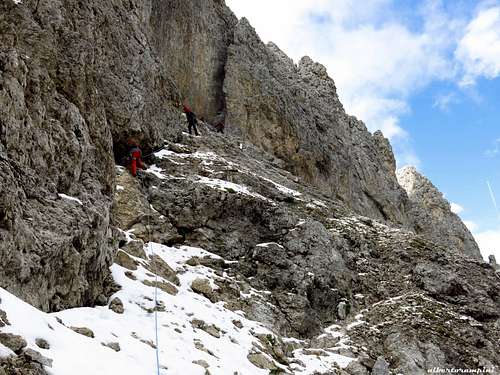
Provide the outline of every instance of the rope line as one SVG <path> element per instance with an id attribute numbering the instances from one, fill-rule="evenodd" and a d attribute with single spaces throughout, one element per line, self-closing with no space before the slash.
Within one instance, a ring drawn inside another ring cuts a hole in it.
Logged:
<path id="1" fill-rule="evenodd" d="M 150 212 L 148 216 L 147 223 L 149 241 L 148 244 L 148 253 L 152 254 L 153 262 L 153 269 L 155 276 L 154 299 L 154 316 L 155 338 L 155 342 L 156 350 L 155 348 L 156 360 L 156 370 L 157 375 L 160 375 L 159 347 L 159 340 L 158 317 L 158 275 L 156 261 L 156 255 L 152 248 L 151 243 L 152 237 L 151 233 L 150 218 L 152 214 L 153 210 L 151 203 L 149 206 Z"/>

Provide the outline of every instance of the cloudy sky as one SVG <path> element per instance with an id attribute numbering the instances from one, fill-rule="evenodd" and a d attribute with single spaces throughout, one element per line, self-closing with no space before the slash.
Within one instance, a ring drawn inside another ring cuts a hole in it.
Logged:
<path id="1" fill-rule="evenodd" d="M 399 166 L 414 164 L 437 185 L 473 232 L 484 254 L 495 253 L 500 262 L 500 217 L 495 201 L 500 205 L 500 0 L 368 0 L 362 2 L 355 0 L 225 0 L 238 17 L 247 17 L 265 42 L 273 41 L 297 61 L 305 54 L 324 64 L 337 85 L 340 96 L 348 112 L 363 120 L 371 131 L 380 129 L 391 139 Z"/>

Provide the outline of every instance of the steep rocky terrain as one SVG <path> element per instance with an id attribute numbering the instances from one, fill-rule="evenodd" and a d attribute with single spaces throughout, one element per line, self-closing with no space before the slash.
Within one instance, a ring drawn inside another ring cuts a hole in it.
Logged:
<path id="1" fill-rule="evenodd" d="M 440 246 L 412 232 L 388 226 L 372 219 L 354 214 L 349 208 L 297 179 L 276 165 L 272 156 L 234 138 L 206 132 L 201 139 L 183 135 L 178 143 L 170 143 L 150 160 L 153 165 L 136 180 L 119 166 L 113 215 L 120 227 L 119 248 L 111 274 L 121 289 L 110 297 L 108 307 L 76 309 L 55 313 L 51 317 L 31 310 L 2 290 L 0 296 L 6 322 L 0 342 L 18 355 L 23 366 L 50 362 L 49 373 L 64 374 L 77 363 L 82 374 L 115 368 L 121 373 L 147 374 L 154 371 L 154 310 L 158 311 L 161 373 L 223 374 L 227 373 L 250 374 L 280 373 L 299 374 L 425 374 L 434 367 L 448 368 L 495 369 L 500 365 L 497 354 L 500 318 L 500 285 L 494 269 L 486 263 L 465 257 L 459 250 Z M 35 326 L 24 324 L 17 310 L 39 317 Z M 93 354 L 94 361 L 80 361 L 78 347 Z M 26 349 L 34 350 L 44 356 L 27 363 Z M 16 338 L 24 337 L 26 342 L 22 348 L 12 345 Z M 159 301 L 155 310 L 154 285 L 159 287 Z M 41 338 L 51 344 L 48 349 L 38 346 Z M 12 362 L 4 362 L 5 368 L 12 368 Z"/>
<path id="2" fill-rule="evenodd" d="M 82 373 L 115 372 L 141 374 L 155 370 L 143 359 L 154 354 L 154 332 L 144 329 L 158 312 L 162 338 L 181 337 L 159 346 L 164 374 L 185 373 L 270 373 L 424 374 L 431 367 L 498 368 L 500 301 L 499 278 L 493 267 L 483 262 L 474 239 L 435 187 L 411 168 L 397 174 L 391 146 L 381 133 L 370 134 L 362 122 L 346 114 L 325 68 L 306 57 L 296 66 L 275 44 L 264 45 L 245 19 L 238 20 L 220 0 L 26 1 L 0 1 L 0 354 L 3 374 L 65 374 L 80 353 L 75 347 L 95 354 L 96 361 L 81 362 Z M 184 123 L 177 104 L 184 98 L 201 115 L 212 121 L 225 113 L 227 136 L 218 135 L 202 124 L 200 139 L 181 134 Z M 128 137 L 138 138 L 145 154 L 158 151 L 146 161 L 153 165 L 135 180 L 121 167 Z M 152 304 L 153 285 L 159 288 L 160 304 Z M 25 316 L 37 316 L 34 324 L 25 324 Z M 43 314 L 18 299 L 52 315 Z"/>
<path id="3" fill-rule="evenodd" d="M 334 82 L 329 78 L 325 67 L 305 56 L 297 65 L 273 44 L 264 45 L 248 22 L 244 19 L 236 26 L 234 43 L 230 46 L 224 88 L 227 100 L 228 118 L 231 133 L 240 135 L 284 161 L 284 168 L 303 178 L 305 182 L 316 185 L 331 196 L 342 200 L 360 214 L 401 225 L 408 224 L 407 210 L 408 199 L 398 184 L 395 175 L 395 162 L 390 145 L 381 133 L 370 134 L 363 123 L 346 114 L 338 98 Z"/>
<path id="4" fill-rule="evenodd" d="M 415 227 L 416 233 L 425 233 L 435 242 L 444 246 L 457 249 L 469 256 L 477 259 L 481 259 L 481 255 L 478 247 L 472 235 L 458 216 L 452 212 L 450 204 L 430 181 L 426 177 L 421 175 L 414 167 L 405 167 L 397 172 L 399 184 L 406 190 L 411 202 L 411 216 L 415 223 Z"/>

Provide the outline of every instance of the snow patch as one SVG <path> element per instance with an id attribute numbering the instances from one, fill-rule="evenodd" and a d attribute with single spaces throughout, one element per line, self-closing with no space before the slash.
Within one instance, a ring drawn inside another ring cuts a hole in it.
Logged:
<path id="1" fill-rule="evenodd" d="M 228 189 L 235 191 L 237 193 L 255 197 L 266 201 L 270 201 L 269 199 L 257 193 L 251 192 L 248 187 L 230 182 L 224 180 L 216 179 L 200 176 L 198 176 L 198 180 L 195 182 L 207 185 L 213 188 L 216 188 L 221 190 L 228 191 Z"/>
<path id="2" fill-rule="evenodd" d="M 60 198 L 76 202 L 81 205 L 83 205 L 82 201 L 79 199 L 75 197 L 69 196 L 65 194 L 59 193 L 58 195 Z"/>
<path id="3" fill-rule="evenodd" d="M 166 179 L 166 176 L 163 174 L 164 170 L 160 168 L 155 165 L 152 165 L 144 172 L 153 174 L 160 179 Z"/>
<path id="4" fill-rule="evenodd" d="M 0 345 L 0 358 L 3 358 L 8 357 L 15 354 L 13 351 L 6 347 L 1 344 Z"/>
<path id="5" fill-rule="evenodd" d="M 268 247 L 272 245 L 275 245 L 283 249 L 285 248 L 281 245 L 275 242 L 270 242 L 268 243 L 261 243 L 256 245 L 256 247 Z"/>

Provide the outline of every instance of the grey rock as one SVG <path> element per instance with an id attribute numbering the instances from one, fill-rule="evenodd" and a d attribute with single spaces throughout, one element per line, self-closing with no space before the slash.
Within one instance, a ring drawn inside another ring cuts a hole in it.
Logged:
<path id="1" fill-rule="evenodd" d="M 345 320 L 347 316 L 347 306 L 346 302 L 342 301 L 343 302 L 340 302 L 337 308 L 337 314 L 340 320 Z"/>
<path id="2" fill-rule="evenodd" d="M 349 364 L 345 369 L 346 372 L 351 375 L 368 375 L 370 374 L 365 366 L 364 366 L 359 362 L 355 360 L 350 363 Z"/>
<path id="3" fill-rule="evenodd" d="M 150 257 L 150 261 L 145 265 L 146 269 L 178 286 L 180 285 L 180 282 L 175 271 L 160 257 L 158 255 L 154 255 Z"/>
<path id="4" fill-rule="evenodd" d="M 0 332 L 0 344 L 1 344 L 10 349 L 14 352 L 16 353 L 20 353 L 27 345 L 27 344 L 26 340 L 22 337 L 18 335 L 7 333 Z"/>
<path id="5" fill-rule="evenodd" d="M 122 250 L 118 250 L 115 257 L 115 263 L 129 270 L 133 271 L 137 270 L 137 268 L 138 262 L 131 258 L 127 253 Z"/>
<path id="6" fill-rule="evenodd" d="M 37 338 L 35 342 L 38 347 L 42 349 L 46 349 L 46 350 L 50 349 L 50 345 L 48 341 L 42 338 Z"/>
<path id="7" fill-rule="evenodd" d="M 196 364 L 204 368 L 209 368 L 209 364 L 204 360 L 198 360 L 191 362 L 195 364 Z"/>
<path id="8" fill-rule="evenodd" d="M 44 356 L 38 352 L 32 349 L 28 348 L 29 349 L 24 350 L 22 355 L 29 359 L 30 361 L 38 363 L 44 366 L 51 367 L 52 367 L 53 360 Z"/>
<path id="9" fill-rule="evenodd" d="M 124 306 L 122 301 L 117 297 L 115 297 L 110 303 L 108 308 L 118 314 L 123 314 L 124 312 Z"/>
<path id="10" fill-rule="evenodd" d="M 0 358 L 0 374 L 5 375 L 17 374 L 22 375 L 48 375 L 44 368 L 42 364 L 32 360 L 29 356 L 21 355 L 19 356 L 13 356 L 5 358 Z"/>
<path id="11" fill-rule="evenodd" d="M 172 295 L 176 295 L 178 293 L 178 289 L 172 284 L 170 282 L 143 280 L 145 281 L 142 281 L 143 284 L 152 287 L 156 287 L 165 292 Z"/>
<path id="12" fill-rule="evenodd" d="M 247 358 L 252 364 L 259 368 L 269 370 L 277 370 L 278 368 L 272 360 L 271 360 L 263 354 L 261 353 L 254 353 L 248 355 Z"/>
<path id="13" fill-rule="evenodd" d="M 70 327 L 73 331 L 79 334 L 90 338 L 94 338 L 95 337 L 94 332 L 90 329 L 86 327 Z"/>
<path id="14" fill-rule="evenodd" d="M 125 170 L 120 170 L 116 177 L 116 184 L 122 187 L 122 189 L 116 191 L 112 209 L 112 215 L 114 223 L 116 226 L 123 230 L 128 230 L 135 224 L 139 222 L 142 216 L 150 214 L 150 209 L 144 194 L 143 194 L 139 180 Z"/>
<path id="15" fill-rule="evenodd" d="M 7 313 L 4 311 L 0 309 L 0 328 L 10 324 L 7 317 Z"/>
<path id="16" fill-rule="evenodd" d="M 243 325 L 240 320 L 233 320 L 232 322 L 236 327 L 240 329 L 243 328 Z"/>
<path id="17" fill-rule="evenodd" d="M 451 211 L 451 205 L 428 179 L 422 175 L 413 167 L 405 167 L 397 172 L 398 180 L 401 185 L 406 191 L 411 201 L 411 207 L 410 214 L 414 222 L 416 232 L 428 238 L 437 244 L 456 250 L 461 253 L 478 260 L 482 259 L 478 246 L 470 232 L 457 215 Z"/>
<path id="18" fill-rule="evenodd" d="M 388 375 L 390 374 L 389 369 L 389 364 L 385 359 L 384 357 L 380 356 L 376 360 L 372 370 L 371 375 Z"/>
<path id="19" fill-rule="evenodd" d="M 141 240 L 133 240 L 129 242 L 124 246 L 122 248 L 125 252 L 135 257 L 140 258 L 147 259 L 146 254 L 144 250 L 144 242 Z"/>
<path id="20" fill-rule="evenodd" d="M 216 297 L 214 293 L 214 291 L 208 279 L 204 279 L 198 278 L 191 283 L 191 289 L 196 293 L 200 294 L 204 296 L 212 301 L 215 301 Z"/>
<path id="21" fill-rule="evenodd" d="M 498 272 L 500 271 L 500 265 L 498 264 L 494 255 L 489 255 L 488 260 L 489 258 L 489 263 L 494 270 Z"/>
<path id="22" fill-rule="evenodd" d="M 117 342 L 110 342 L 108 343 L 102 343 L 102 345 L 108 347 L 116 352 L 120 352 L 121 350 L 120 344 Z"/>
<path id="23" fill-rule="evenodd" d="M 208 325 L 202 320 L 197 319 L 193 319 L 190 324 L 194 327 L 192 328 L 197 328 L 203 330 L 212 336 L 216 338 L 220 338 L 221 337 L 221 333 L 220 329 L 216 326 L 212 324 L 213 325 Z"/>

